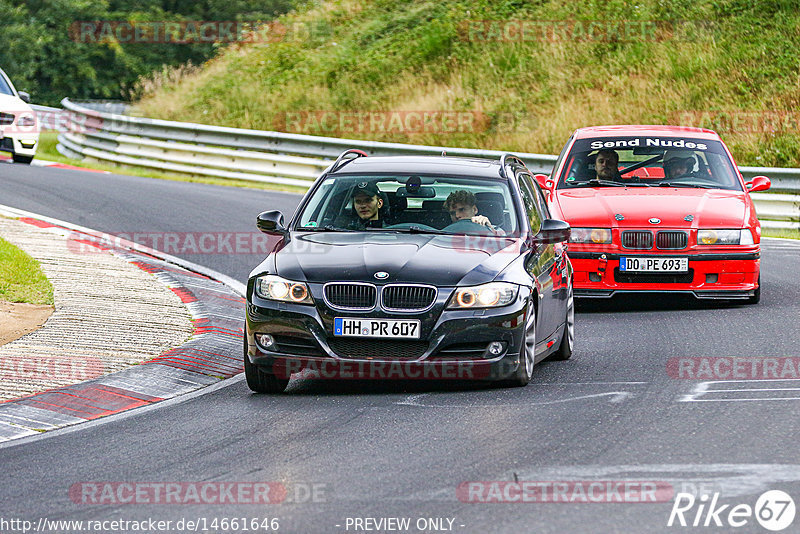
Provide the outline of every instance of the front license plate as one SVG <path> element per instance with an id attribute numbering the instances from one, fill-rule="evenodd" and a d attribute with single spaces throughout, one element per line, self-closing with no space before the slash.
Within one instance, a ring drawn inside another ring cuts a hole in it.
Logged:
<path id="1" fill-rule="evenodd" d="M 620 257 L 620 263 L 619 268 L 620 272 L 674 272 L 683 273 L 688 272 L 688 257 Z"/>
<path id="2" fill-rule="evenodd" d="M 372 319 L 346 318 L 334 318 L 334 336 L 353 337 L 382 338 L 393 338 L 416 339 L 420 339 L 420 320 Z"/>

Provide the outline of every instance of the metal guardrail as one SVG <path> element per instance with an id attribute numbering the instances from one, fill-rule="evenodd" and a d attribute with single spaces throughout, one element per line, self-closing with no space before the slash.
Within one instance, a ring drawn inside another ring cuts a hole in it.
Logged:
<path id="1" fill-rule="evenodd" d="M 343 150 L 357 147 L 371 155 L 438 155 L 444 152 L 453 156 L 499 159 L 503 151 L 416 145 L 335 138 L 214 126 L 129 116 L 118 113 L 123 107 L 109 103 L 88 106 L 64 99 L 57 123 L 63 123 L 57 148 L 62 154 L 75 159 L 86 157 L 123 164 L 191 174 L 307 187 Z M 771 193 L 753 193 L 760 220 L 765 228 L 800 229 L 800 169 L 739 167 L 744 178 L 767 175 L 772 182 Z M 526 153 L 516 153 L 534 173 L 550 173 L 558 156 Z"/>
<path id="2" fill-rule="evenodd" d="M 52 130 L 53 131 L 58 131 L 65 129 L 66 125 L 59 125 L 59 122 L 64 113 L 64 109 L 31 104 L 31 107 L 36 114 L 38 125 L 40 131 Z"/>

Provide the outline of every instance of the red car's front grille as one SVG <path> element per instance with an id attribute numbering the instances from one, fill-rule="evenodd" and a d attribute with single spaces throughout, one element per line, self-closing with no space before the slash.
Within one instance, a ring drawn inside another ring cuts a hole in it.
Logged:
<path id="1" fill-rule="evenodd" d="M 645 250 L 653 248 L 653 234 L 649 231 L 622 231 L 622 247 L 628 249 L 634 249 Z"/>
<path id="2" fill-rule="evenodd" d="M 687 273 L 632 273 L 620 272 L 618 267 L 613 270 L 615 282 L 623 284 L 630 283 L 649 283 L 670 284 L 672 283 L 691 284 L 694 278 L 694 270 L 690 268 Z"/>
<path id="3" fill-rule="evenodd" d="M 686 231 L 658 231 L 656 238 L 656 248 L 665 250 L 669 249 L 674 250 L 678 250 L 686 248 L 688 243 L 688 237 Z"/>

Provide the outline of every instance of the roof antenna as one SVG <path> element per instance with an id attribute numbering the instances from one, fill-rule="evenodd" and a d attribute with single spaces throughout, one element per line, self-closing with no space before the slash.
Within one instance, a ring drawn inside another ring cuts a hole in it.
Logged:
<path id="1" fill-rule="evenodd" d="M 444 157 L 446 156 L 446 150 L 442 150 L 441 156 Z"/>

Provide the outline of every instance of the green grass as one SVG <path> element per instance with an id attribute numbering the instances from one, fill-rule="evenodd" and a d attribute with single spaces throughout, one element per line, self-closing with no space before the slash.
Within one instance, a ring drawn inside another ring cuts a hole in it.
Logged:
<path id="1" fill-rule="evenodd" d="M 0 299 L 8 302 L 53 305 L 53 287 L 42 272 L 38 262 L 27 254 L 0 237 Z"/>
<path id="2" fill-rule="evenodd" d="M 209 177 L 158 171 L 140 167 L 107 163 L 89 158 L 78 160 L 66 157 L 57 151 L 57 132 L 45 132 L 40 134 L 39 144 L 36 155 L 37 159 L 57 162 L 96 170 L 107 171 L 112 173 L 176 181 L 258 189 L 284 191 L 295 193 L 305 193 L 305 188 L 279 184 L 271 184 L 259 182 Z"/>
<path id="3" fill-rule="evenodd" d="M 685 111 L 789 114 L 795 121 L 783 130 L 751 132 L 714 120 L 698 125 L 717 128 L 741 165 L 772 166 L 800 166 L 800 116 L 795 113 L 800 101 L 800 13 L 790 0 L 644 0 L 633 3 L 623 0 L 572 2 L 553 0 L 526 3 L 518 0 L 461 0 L 438 2 L 431 0 L 334 0 L 311 3 L 280 19 L 289 29 L 303 23 L 310 33 L 271 43 L 239 44 L 220 49 L 218 57 L 199 68 L 165 72 L 141 81 L 136 111 L 144 116 L 245 128 L 286 130 L 286 112 L 331 111 L 469 111 L 484 114 L 474 129 L 464 132 L 428 132 L 378 131 L 339 133 L 311 127 L 299 133 L 448 146 L 461 146 L 556 154 L 576 127 L 603 124 L 662 124 L 679 122 Z M 482 20 L 659 22 L 655 34 L 633 33 L 632 38 L 612 40 L 549 39 L 533 39 L 521 42 L 476 39 L 468 24 Z M 667 24 L 675 21 L 694 21 L 679 31 Z"/>
<path id="4" fill-rule="evenodd" d="M 800 230 L 778 229 L 762 229 L 762 236 L 765 237 L 785 238 L 794 239 L 800 239 Z"/>

